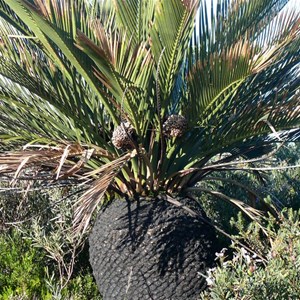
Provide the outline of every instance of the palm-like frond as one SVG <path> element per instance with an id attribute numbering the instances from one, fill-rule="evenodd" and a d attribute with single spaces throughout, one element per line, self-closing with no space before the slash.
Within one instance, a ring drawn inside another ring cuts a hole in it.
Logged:
<path id="1" fill-rule="evenodd" d="M 17 0 L 0 0 L 0 101 L 0 139 L 7 145 L 38 145 L 38 148 L 27 147 L 0 154 L 0 173 L 12 179 L 46 179 L 51 182 L 69 177 L 78 180 L 88 180 L 92 186 L 79 201 L 76 218 L 80 229 L 85 229 L 91 213 L 104 196 L 123 195 L 134 197 L 170 193 L 182 193 L 217 170 L 222 171 L 235 168 L 241 159 L 248 161 L 243 165 L 257 172 L 255 157 L 271 150 L 274 143 L 299 139 L 300 109 L 299 99 L 300 25 L 299 14 L 291 11 L 280 12 L 288 0 L 213 0 L 211 7 L 204 1 L 191 0 L 111 1 L 63 0 L 37 1 Z M 165 132 L 164 123 L 170 114 L 184 115 L 189 127 L 182 136 L 172 137 Z M 131 146 L 124 149 L 115 146 L 112 140 L 114 128 L 127 121 L 132 128 L 133 134 L 124 133 Z M 251 215 L 251 209 L 236 200 L 209 190 L 208 192 L 229 201 Z"/>
<path id="2" fill-rule="evenodd" d="M 193 28 L 193 22 L 197 7 L 198 7 L 198 1 L 194 0 L 180 1 L 161 1 L 157 2 L 156 12 L 152 29 L 150 32 L 150 44 L 152 52 L 156 65 L 156 79 L 159 85 L 159 94 L 161 91 L 162 103 L 162 114 L 164 114 L 169 105 L 171 93 L 174 86 L 174 78 L 179 71 L 189 43 Z"/>
<path id="3" fill-rule="evenodd" d="M 132 0 L 126 1 L 118 0 L 114 0 L 116 9 L 118 12 L 116 15 L 117 20 L 116 21 L 121 29 L 127 34 L 128 38 L 135 44 L 139 44 L 147 41 L 150 33 L 150 28 L 149 24 L 153 19 L 155 8 L 156 0 L 142 1 L 140 0 L 136 1 Z"/>

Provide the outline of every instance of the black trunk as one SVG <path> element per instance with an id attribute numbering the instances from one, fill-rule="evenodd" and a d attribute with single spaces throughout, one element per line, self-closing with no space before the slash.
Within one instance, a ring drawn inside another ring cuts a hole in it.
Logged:
<path id="1" fill-rule="evenodd" d="M 197 299 L 200 292 L 205 286 L 205 279 L 199 273 L 205 273 L 207 268 L 213 266 L 217 244 L 215 232 L 212 227 L 202 222 L 201 219 L 190 216 L 185 210 L 163 200 L 144 200 L 129 202 L 116 200 L 104 210 L 100 212 L 89 240 L 90 244 L 90 259 L 96 281 L 104 300 L 144 300 L 148 299 L 167 300 L 174 300 Z M 191 205 L 191 200 L 181 200 L 195 211 L 204 216 L 203 210 L 196 204 Z"/>

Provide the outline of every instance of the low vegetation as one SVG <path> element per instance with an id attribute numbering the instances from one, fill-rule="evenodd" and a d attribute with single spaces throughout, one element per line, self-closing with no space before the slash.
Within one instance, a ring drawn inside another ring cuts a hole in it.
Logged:
<path id="1" fill-rule="evenodd" d="M 97 300 L 101 298 L 94 280 L 88 260 L 88 246 L 86 240 L 76 241 L 68 233 L 72 224 L 71 204 L 76 200 L 76 189 L 73 197 L 64 198 L 65 190 L 59 187 L 50 191 L 46 189 L 38 193 L 32 191 L 25 196 L 10 189 L 0 197 L 1 207 L 0 216 L 2 221 L 0 235 L 0 299 L 16 299 L 29 300 L 36 299 Z M 273 201 L 275 215 L 265 215 L 263 229 L 255 222 L 250 222 L 239 213 L 236 218 L 232 219 L 232 207 L 211 197 L 203 196 L 199 198 L 213 220 L 217 221 L 221 228 L 233 236 L 235 242 L 216 255 L 217 266 L 204 275 L 208 284 L 207 290 L 200 295 L 201 299 L 300 299 L 300 212 L 299 169 L 291 169 L 283 171 L 272 171 L 265 179 L 268 184 L 264 189 L 267 202 Z M 297 146 L 293 144 L 276 155 L 278 160 L 284 166 L 287 161 L 295 165 L 299 163 Z M 252 182 L 253 189 L 257 191 L 259 186 L 254 178 L 233 173 L 231 179 L 238 179 L 241 183 Z M 226 189 L 227 193 L 240 193 L 228 183 L 217 188 Z M 243 195 L 242 190 L 238 197 L 247 199 L 249 195 Z M 224 238 L 224 245 L 228 244 L 228 239 L 220 234 L 220 238 Z M 3 183 L 2 188 L 9 188 Z M 246 248 L 237 243 L 242 243 Z"/>
<path id="2" fill-rule="evenodd" d="M 230 252 L 225 249 L 216 255 L 220 264 L 215 268 L 209 270 L 206 278 L 208 285 L 208 289 L 201 295 L 201 299 L 223 300 L 228 299 L 243 299 L 262 300 L 267 299 L 271 300 L 282 299 L 300 299 L 300 211 L 294 211 L 291 209 L 284 209 L 279 215 L 277 220 L 270 215 L 266 220 L 265 232 L 263 236 L 260 227 L 255 223 L 250 223 L 246 227 L 240 215 L 238 219 L 232 222 L 238 231 L 237 238 L 247 244 L 253 251 L 249 252 L 244 248 L 239 247 L 233 243 L 231 247 L 233 251 L 233 258 L 227 259 Z"/>

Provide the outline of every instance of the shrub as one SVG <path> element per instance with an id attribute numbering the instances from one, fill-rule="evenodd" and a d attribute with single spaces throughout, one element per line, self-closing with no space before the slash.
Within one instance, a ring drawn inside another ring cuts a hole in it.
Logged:
<path id="1" fill-rule="evenodd" d="M 37 249 L 33 247 L 29 241 L 23 239 L 20 233 L 16 230 L 12 230 L 11 234 L 2 234 L 0 237 L 0 299 L 10 299 L 16 296 L 22 296 L 22 299 L 51 299 L 51 295 L 47 294 L 46 284 L 43 278 L 45 278 L 44 259 L 43 253 Z"/>
<path id="2" fill-rule="evenodd" d="M 45 250 L 33 247 L 31 241 L 23 237 L 19 231 L 15 230 L 11 230 L 11 232 L 2 233 L 0 236 L 0 300 L 50 300 L 56 299 L 73 300 L 102 300 L 97 287 L 91 274 L 86 270 L 79 273 L 67 282 L 64 288 L 61 287 L 60 278 L 53 273 L 50 277 L 49 270 L 47 264 L 52 261 L 47 258 Z"/>
<path id="3" fill-rule="evenodd" d="M 1 183 L 1 187 L 8 190 L 0 196 L 0 273 L 0 300 L 12 299 L 33 300 L 63 299 L 82 300 L 97 300 L 101 298 L 91 273 L 88 256 L 88 249 L 84 238 L 74 238 L 71 233 L 72 227 L 73 202 L 77 199 L 75 190 L 74 197 L 65 197 L 65 188 L 58 188 L 49 190 L 45 189 L 39 195 L 34 191 L 29 191 L 25 196 L 8 187 L 5 183 Z M 10 223 L 15 223 L 14 229 Z"/>
<path id="4" fill-rule="evenodd" d="M 64 290 L 62 290 L 62 299 L 83 300 L 101 300 L 102 298 L 99 293 L 97 286 L 92 275 L 88 273 L 86 274 L 80 274 L 76 277 L 70 280 L 68 284 Z"/>
<path id="5" fill-rule="evenodd" d="M 225 250 L 216 255 L 220 262 L 219 266 L 208 271 L 207 277 L 208 289 L 201 294 L 201 299 L 210 299 L 214 300 L 235 299 L 269 300 L 276 299 L 300 299 L 300 211 L 296 211 L 284 209 L 279 215 L 277 221 L 272 217 L 268 217 L 265 232 L 266 236 L 262 237 L 261 230 L 258 224 L 252 223 L 243 227 L 243 223 L 241 217 L 233 223 L 239 228 L 240 232 L 237 238 L 245 243 L 256 251 L 255 255 L 244 248 L 238 248 L 236 244 L 231 245 L 235 251 L 232 259 L 226 259 Z"/>

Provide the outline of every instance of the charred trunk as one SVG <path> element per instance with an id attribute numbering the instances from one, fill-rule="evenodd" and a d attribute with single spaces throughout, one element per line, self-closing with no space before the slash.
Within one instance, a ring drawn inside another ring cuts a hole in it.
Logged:
<path id="1" fill-rule="evenodd" d="M 117 200 L 100 212 L 90 237 L 90 259 L 96 281 L 104 300 L 144 300 L 148 299 L 171 300 L 196 299 L 205 286 L 205 279 L 200 273 L 205 274 L 207 268 L 213 266 L 217 244 L 216 235 L 214 229 L 199 218 L 192 217 L 188 212 L 163 200 L 154 200 L 144 200 L 129 202 Z M 200 206 L 187 199 L 182 199 L 184 203 L 203 217 L 206 217 Z"/>

